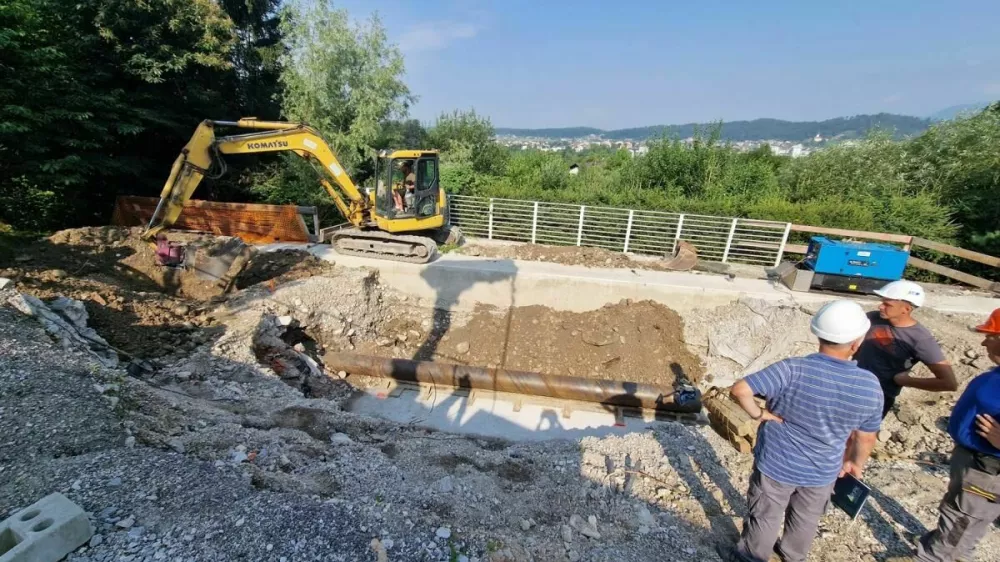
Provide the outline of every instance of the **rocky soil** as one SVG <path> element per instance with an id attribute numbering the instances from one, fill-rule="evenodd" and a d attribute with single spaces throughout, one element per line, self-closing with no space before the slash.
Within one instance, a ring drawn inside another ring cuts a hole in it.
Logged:
<path id="1" fill-rule="evenodd" d="M 376 273 L 310 262 L 302 254 L 284 254 L 250 264 L 255 276 L 238 284 L 241 290 L 216 303 L 182 298 L 103 274 L 114 264 L 43 281 L 46 260 L 16 262 L 17 280 L 0 291 L 0 451 L 0 508 L 5 516 L 57 490 L 88 510 L 98 534 L 68 559 L 81 562 L 166 560 L 521 561 L 718 560 L 714 545 L 731 540 L 740 527 L 752 457 L 739 454 L 704 424 L 659 423 L 644 433 L 528 444 L 442 433 L 353 414 L 340 407 L 354 391 L 351 376 L 326 369 L 321 356 L 329 348 L 414 357 L 422 350 L 432 357 L 472 363 L 507 360 L 511 364 L 568 371 L 577 354 L 592 364 L 608 353 L 629 354 L 643 361 L 608 373 L 663 373 L 656 348 L 705 380 L 737 376 L 764 362 L 810 350 L 803 324 L 811 311 L 745 301 L 685 318 L 652 303 L 623 303 L 581 316 L 533 308 L 507 314 L 484 310 L 459 318 L 424 309 L 380 286 Z M 890 415 L 866 478 L 877 492 L 857 523 L 832 510 L 825 516 L 810 561 L 873 561 L 908 552 L 912 536 L 935 524 L 937 503 L 946 488 L 948 439 L 940 427 L 955 398 L 905 390 L 897 413 Z M 60 294 L 84 300 L 91 324 L 110 344 L 143 358 L 108 368 L 82 347 L 55 342 L 39 323 L 9 306 L 16 290 L 48 299 Z M 974 319 L 922 310 L 921 318 L 942 341 L 963 383 L 986 367 L 975 336 L 965 329 Z M 1000 560 L 1000 531 L 983 540 L 976 561 Z"/>

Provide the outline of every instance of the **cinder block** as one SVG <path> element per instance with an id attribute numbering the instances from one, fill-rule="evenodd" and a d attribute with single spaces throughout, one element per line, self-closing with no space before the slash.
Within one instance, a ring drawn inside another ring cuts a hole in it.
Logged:
<path id="1" fill-rule="evenodd" d="M 0 525 L 0 562 L 57 562 L 88 541 L 93 534 L 93 530 L 85 513 L 81 508 L 61 494 L 53 493 L 6 519 Z"/>

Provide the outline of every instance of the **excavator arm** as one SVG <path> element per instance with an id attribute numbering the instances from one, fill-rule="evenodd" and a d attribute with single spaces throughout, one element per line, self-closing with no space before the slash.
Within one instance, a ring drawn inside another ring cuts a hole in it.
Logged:
<path id="1" fill-rule="evenodd" d="M 191 197 L 203 178 L 208 175 L 219 154 L 247 154 L 271 152 L 292 152 L 303 158 L 318 162 L 325 173 L 320 182 L 347 220 L 357 227 L 368 222 L 369 202 L 349 177 L 330 148 L 314 129 L 298 123 L 259 121 L 255 119 L 242 119 L 235 122 L 205 120 L 200 124 L 173 164 L 170 174 L 161 192 L 160 200 L 143 235 L 143 239 L 152 240 L 163 230 L 173 225 L 181 214 L 184 205 Z M 231 136 L 215 137 L 215 126 L 224 126 L 251 129 L 257 132 Z"/>

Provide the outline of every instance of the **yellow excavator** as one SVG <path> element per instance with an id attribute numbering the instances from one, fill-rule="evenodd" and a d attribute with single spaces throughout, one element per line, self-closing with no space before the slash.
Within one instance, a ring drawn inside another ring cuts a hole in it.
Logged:
<path id="1" fill-rule="evenodd" d="M 338 253 L 425 264 L 437 254 L 437 243 L 455 243 L 460 241 L 461 233 L 449 223 L 447 196 L 439 184 L 439 160 L 437 150 L 407 150 L 381 151 L 376 161 L 376 188 L 359 189 L 346 172 L 331 149 L 317 131 L 302 123 L 263 121 L 252 118 L 244 118 L 237 121 L 202 121 L 175 161 L 161 193 L 160 200 L 143 235 L 147 241 L 163 239 L 161 233 L 172 226 L 204 177 L 218 178 L 226 171 L 222 155 L 291 152 L 321 167 L 323 171 L 319 180 L 351 227 L 333 231 L 328 240 Z M 251 133 L 217 137 L 214 132 L 218 126 L 255 130 Z"/>

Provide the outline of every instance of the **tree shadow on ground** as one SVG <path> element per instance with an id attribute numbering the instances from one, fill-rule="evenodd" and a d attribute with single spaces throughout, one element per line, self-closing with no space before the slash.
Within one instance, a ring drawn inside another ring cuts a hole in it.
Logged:
<path id="1" fill-rule="evenodd" d="M 438 352 L 441 341 L 451 328 L 453 315 L 461 302 L 463 294 L 474 288 L 499 293 L 509 291 L 509 306 L 507 312 L 506 333 L 496 335 L 503 338 L 505 348 L 500 367 L 503 368 L 511 321 L 517 302 L 516 287 L 515 283 L 518 269 L 514 261 L 506 259 L 482 261 L 433 262 L 425 266 L 420 273 L 420 277 L 434 292 L 433 324 L 427 337 L 413 355 L 414 360 L 432 360 Z M 501 297 L 500 301 L 507 301 L 507 298 Z"/>

